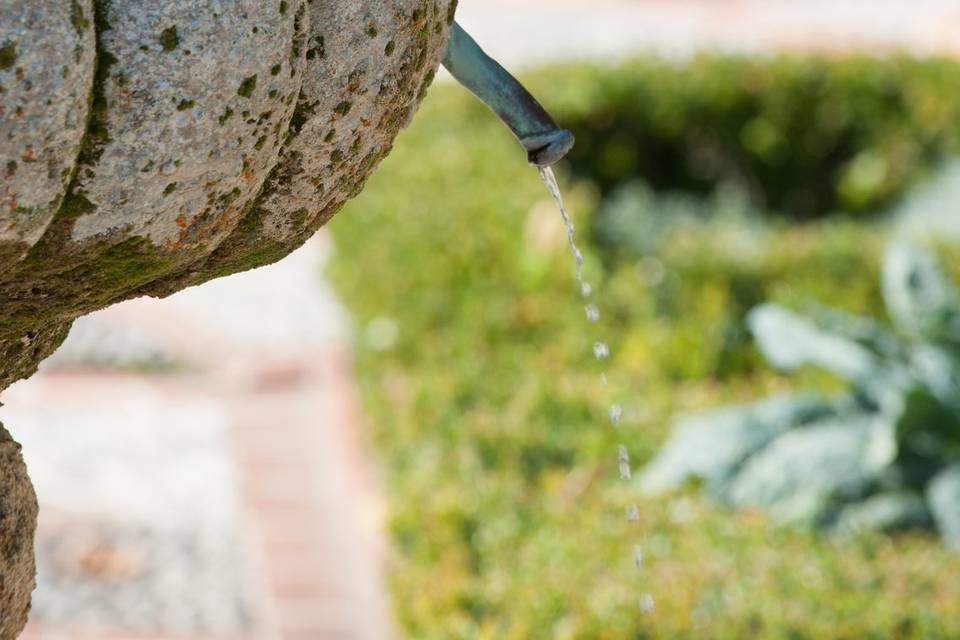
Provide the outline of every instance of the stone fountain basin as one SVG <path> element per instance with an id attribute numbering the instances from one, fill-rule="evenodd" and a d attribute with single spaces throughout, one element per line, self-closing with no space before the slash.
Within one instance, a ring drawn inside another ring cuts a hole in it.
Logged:
<path id="1" fill-rule="evenodd" d="M 74 318 L 118 301 L 141 295 L 163 296 L 210 279 L 274 262 L 298 247 L 360 190 L 368 176 L 389 152 L 396 134 L 408 123 L 436 72 L 453 23 L 456 0 L 117 0 L 0 0 L 0 390 L 31 373 L 62 342 Z M 0 640 L 15 638 L 25 623 L 34 582 L 33 538 L 37 506 L 16 442 L 0 426 Z"/>

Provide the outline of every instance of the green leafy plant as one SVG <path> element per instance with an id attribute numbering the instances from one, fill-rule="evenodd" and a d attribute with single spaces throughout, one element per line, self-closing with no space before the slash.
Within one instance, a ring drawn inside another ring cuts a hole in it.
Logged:
<path id="1" fill-rule="evenodd" d="M 775 305 L 763 305 L 750 312 L 748 323 L 762 353 L 773 366 L 787 372 L 810 366 L 825 370 L 848 382 L 848 392 L 836 398 L 809 393 L 787 395 L 681 419 L 670 441 L 645 470 L 641 482 L 648 492 L 676 489 L 694 477 L 703 482 L 707 495 L 733 506 L 761 506 L 783 521 L 803 521 L 844 531 L 936 526 L 950 545 L 960 546 L 960 298 L 928 252 L 900 242 L 889 247 L 884 263 L 883 294 L 895 331 L 873 320 L 819 307 L 808 319 Z"/>

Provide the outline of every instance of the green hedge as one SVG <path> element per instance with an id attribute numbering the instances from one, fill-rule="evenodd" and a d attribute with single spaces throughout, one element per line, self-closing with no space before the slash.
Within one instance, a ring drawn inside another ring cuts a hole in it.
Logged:
<path id="1" fill-rule="evenodd" d="M 605 193 L 624 182 L 641 176 L 656 189 L 705 193 L 721 182 L 733 182 L 750 191 L 759 207 L 802 219 L 843 211 L 875 213 L 893 201 L 944 155 L 960 148 L 960 62 L 944 59 L 875 58 L 857 57 L 839 59 L 782 57 L 751 58 L 707 56 L 680 63 L 644 58 L 616 66 L 566 67 L 533 79 L 562 122 L 576 133 L 577 144 L 569 159 L 576 176 L 594 182 Z"/>
<path id="2" fill-rule="evenodd" d="M 690 493 L 650 500 L 617 477 L 616 444 L 624 441 L 640 466 L 659 448 L 674 413 L 756 398 L 789 388 L 791 381 L 765 367 L 743 329 L 743 313 L 764 299 L 799 308 L 812 299 L 857 313 L 881 313 L 877 274 L 883 230 L 837 218 L 806 225 L 682 224 L 664 231 L 642 259 L 601 261 L 599 249 L 584 239 L 587 267 L 603 317 L 596 334 L 588 328 L 558 214 L 519 146 L 489 112 L 457 86 L 434 87 L 419 115 L 362 195 L 330 224 L 336 245 L 329 274 L 357 322 L 356 369 L 387 492 L 393 552 L 388 563 L 398 621 L 406 637 L 421 639 L 742 639 L 798 640 L 884 638 L 943 640 L 960 637 L 960 556 L 947 553 L 928 536 L 873 537 L 836 544 L 801 531 L 774 528 L 759 514 L 713 510 Z M 586 229 L 598 194 L 560 174 L 579 228 Z M 604 395 L 589 349 L 597 334 L 612 344 L 609 397 Z M 574 85 L 558 86 L 553 73 L 530 78 L 547 104 L 562 104 Z M 606 407 L 612 397 L 624 402 L 627 414 L 619 434 L 607 427 Z M 831 387 L 835 381 L 808 372 L 795 380 L 799 386 Z M 633 567 L 632 548 L 640 540 L 650 558 L 643 573 Z M 656 615 L 642 615 L 637 598 L 647 590 L 657 597 Z M 625 521 L 624 507 L 636 500 L 642 511 L 640 530 Z"/>

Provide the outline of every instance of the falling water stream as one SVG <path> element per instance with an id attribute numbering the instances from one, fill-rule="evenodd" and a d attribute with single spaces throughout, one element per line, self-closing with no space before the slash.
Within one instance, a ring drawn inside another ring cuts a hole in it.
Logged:
<path id="1" fill-rule="evenodd" d="M 558 206 L 566 230 L 568 242 L 575 262 L 575 276 L 581 295 L 587 302 L 584 308 L 587 319 L 590 323 L 596 323 L 601 319 L 598 307 L 589 301 L 593 293 L 592 286 L 583 276 L 584 256 L 576 244 L 575 227 L 566 207 L 553 170 L 549 167 L 540 167 L 539 171 L 541 179 Z M 617 457 L 620 480 L 627 481 L 631 480 L 632 472 L 629 451 L 625 445 L 617 444 Z M 610 347 L 604 342 L 596 341 L 593 345 L 593 353 L 595 358 L 602 363 L 611 357 Z M 612 427 L 617 429 L 623 416 L 622 404 L 614 403 L 608 407 L 608 416 Z M 643 612 L 650 613 L 654 610 L 655 602 L 652 594 L 644 593 L 639 598 L 639 606 Z M 640 519 L 639 507 L 632 502 L 626 509 L 626 518 L 631 523 L 639 523 Z M 633 553 L 633 562 L 638 570 L 643 568 L 644 562 L 643 546 L 635 545 Z M 608 384 L 607 374 L 605 370 L 600 373 L 600 382 L 605 388 Z"/>

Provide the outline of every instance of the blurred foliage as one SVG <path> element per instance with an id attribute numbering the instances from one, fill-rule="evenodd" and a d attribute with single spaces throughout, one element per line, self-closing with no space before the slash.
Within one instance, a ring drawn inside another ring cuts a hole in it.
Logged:
<path id="1" fill-rule="evenodd" d="M 576 177 L 595 183 L 603 193 L 641 176 L 658 191 L 675 190 L 706 194 L 722 183 L 733 183 L 748 191 L 759 208 L 806 220 L 840 211 L 874 214 L 893 202 L 937 161 L 960 148 L 960 86 L 952 80 L 960 76 L 960 61 L 942 59 L 852 57 L 839 59 L 799 57 L 739 57 L 708 55 L 681 62 L 642 58 L 616 65 L 564 67 L 538 77 L 535 87 L 549 96 L 561 121 L 575 133 L 578 142 L 569 159 Z"/>
<path id="2" fill-rule="evenodd" d="M 877 283 L 883 240 L 879 230 L 840 219 L 793 227 L 768 224 L 679 224 L 638 257 L 609 261 L 582 237 L 602 319 L 597 326 L 587 325 L 558 214 L 520 147 L 487 110 L 457 86 L 437 86 L 364 193 L 330 224 L 336 247 L 328 272 L 357 322 L 356 367 L 371 430 L 382 458 L 394 549 L 389 567 L 398 619 L 408 638 L 774 639 L 952 638 L 960 636 L 960 558 L 944 552 L 932 537 L 913 534 L 895 538 L 866 535 L 838 545 L 801 531 L 772 526 L 758 511 L 730 512 L 706 506 L 689 493 L 640 502 L 642 527 L 627 523 L 623 509 L 639 499 L 637 488 L 617 479 L 616 443 L 624 442 L 640 465 L 661 445 L 673 412 L 700 409 L 789 389 L 790 381 L 765 367 L 742 325 L 747 311 L 766 299 L 794 307 L 813 299 L 858 313 L 877 314 L 883 310 Z M 579 228 L 586 229 L 599 202 L 596 188 L 559 173 Z M 602 390 L 589 348 L 597 337 L 611 344 L 610 387 Z M 571 87 L 554 85 L 550 74 L 530 78 L 550 105 Z M 792 380 L 825 391 L 839 388 L 834 378 L 806 370 Z M 626 401 L 622 430 L 613 434 L 605 415 L 610 400 Z M 655 615 L 642 614 L 637 599 L 648 590 L 658 599 Z M 638 574 L 631 553 L 638 541 L 645 546 L 649 565 Z"/>
<path id="3" fill-rule="evenodd" d="M 843 533 L 862 529 L 889 530 L 937 526 L 948 544 L 960 547 L 960 499 L 947 498 L 960 492 L 960 298 L 929 253 L 905 242 L 892 243 L 884 261 L 883 296 L 895 330 L 891 330 L 878 321 L 821 308 L 807 319 L 776 305 L 764 304 L 751 311 L 748 322 L 765 358 L 783 372 L 810 366 L 829 371 L 849 383 L 849 393 L 832 397 L 801 396 L 781 397 L 741 407 L 727 408 L 682 420 L 664 449 L 644 472 L 643 486 L 656 492 L 680 488 L 693 477 L 706 484 L 710 496 L 733 506 L 761 506 L 782 519 L 831 527 Z"/>

